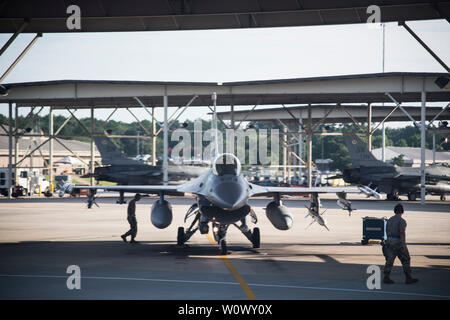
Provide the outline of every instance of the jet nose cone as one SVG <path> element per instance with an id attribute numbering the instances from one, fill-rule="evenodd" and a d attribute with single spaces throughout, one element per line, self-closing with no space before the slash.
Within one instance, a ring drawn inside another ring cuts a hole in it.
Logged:
<path id="1" fill-rule="evenodd" d="M 243 188 L 240 184 L 230 183 L 223 183 L 218 185 L 215 189 L 216 196 L 220 203 L 220 206 L 226 209 L 233 209 L 239 206 L 245 197 Z"/>

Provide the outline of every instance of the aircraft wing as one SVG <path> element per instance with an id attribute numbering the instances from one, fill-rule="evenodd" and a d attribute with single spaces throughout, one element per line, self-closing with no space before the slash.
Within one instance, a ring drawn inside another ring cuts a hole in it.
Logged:
<path id="1" fill-rule="evenodd" d="M 74 189 L 81 189 L 100 190 L 109 191 L 137 193 L 152 194 L 159 194 L 160 192 L 164 192 L 164 194 L 171 195 L 184 195 L 184 193 L 177 190 L 181 187 L 178 185 L 171 185 L 167 186 L 163 185 L 131 185 L 127 186 L 121 185 L 117 185 L 115 186 L 73 186 Z"/>
<path id="2" fill-rule="evenodd" d="M 206 170 L 199 178 L 177 185 L 127 185 L 105 186 L 74 186 L 74 188 L 83 189 L 100 190 L 109 191 L 137 193 L 152 194 L 157 194 L 164 193 L 165 195 L 169 195 L 182 196 L 186 193 L 190 193 L 197 194 L 201 193 L 202 188 L 200 187 L 201 183 L 206 176 L 208 172 Z"/>
<path id="3" fill-rule="evenodd" d="M 381 195 L 375 191 L 365 186 L 351 187 L 313 187 L 309 188 L 297 187 L 264 187 L 258 186 L 255 190 L 252 196 L 269 196 L 277 194 L 282 195 L 310 194 L 311 193 L 349 193 L 363 193 L 369 196 L 373 196 L 381 199 Z M 265 191 L 261 190 L 265 188 Z"/>

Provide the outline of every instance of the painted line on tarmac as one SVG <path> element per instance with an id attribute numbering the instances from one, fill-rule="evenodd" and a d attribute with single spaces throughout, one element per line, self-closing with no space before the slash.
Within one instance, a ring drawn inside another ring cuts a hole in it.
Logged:
<path id="1" fill-rule="evenodd" d="M 241 287 L 248 298 L 250 300 L 257 300 L 256 296 L 250 288 L 249 286 L 238 272 L 226 256 L 227 255 L 221 255 L 221 258 L 227 268 L 238 282 Z M 206 236 L 210 242 L 211 244 L 216 245 L 216 243 L 213 239 L 209 234 L 206 234 Z"/>
<path id="2" fill-rule="evenodd" d="M 118 277 L 113 277 L 91 276 L 83 276 L 82 274 L 81 279 L 102 280 L 114 280 L 135 281 L 158 282 L 179 283 L 202 284 L 208 284 L 208 285 L 212 284 L 235 285 L 239 285 L 239 283 L 227 282 L 213 281 L 191 280 L 183 280 L 167 279 L 145 278 L 140 278 Z M 69 275 L 67 276 L 53 275 L 4 275 L 0 274 L 0 277 L 5 277 L 28 278 L 63 278 L 67 279 Z"/>
<path id="3" fill-rule="evenodd" d="M 389 291 L 377 290 L 350 289 L 346 288 L 312 287 L 314 286 L 299 286 L 287 285 L 271 284 L 249 283 L 248 286 L 259 287 L 266 287 L 290 289 L 313 290 L 335 291 L 344 292 L 371 293 L 385 294 L 409 296 L 437 298 L 444 299 L 450 299 L 450 296 L 421 293 L 413 293 Z M 88 276 L 81 276 L 82 279 L 101 280 L 139 281 L 150 282 L 180 283 L 199 284 L 205 284 L 209 285 L 213 284 L 228 285 L 236 286 L 241 284 L 240 283 L 232 282 L 211 281 L 193 280 L 155 279 L 157 278 L 136 278 L 114 277 Z M 31 274 L 27 275 L 15 274 L 0 274 L 0 277 L 21 278 L 63 278 L 67 280 L 68 276 L 56 275 L 35 275 Z"/>
<path id="4" fill-rule="evenodd" d="M 287 285 L 265 284 L 255 284 L 251 283 L 248 285 L 262 287 L 286 288 L 297 289 L 316 290 L 339 291 L 347 292 L 368 293 L 375 293 L 384 294 L 399 295 L 423 297 L 430 297 L 435 298 L 450 299 L 450 296 L 436 295 L 432 294 L 418 293 L 396 292 L 395 291 L 373 290 L 354 289 L 342 288 L 315 287 L 307 286 L 295 286 Z"/>

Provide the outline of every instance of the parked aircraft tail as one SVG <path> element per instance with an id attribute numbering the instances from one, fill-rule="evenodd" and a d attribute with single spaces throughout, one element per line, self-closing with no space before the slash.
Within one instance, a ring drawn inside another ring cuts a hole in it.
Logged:
<path id="1" fill-rule="evenodd" d="M 351 159 L 352 165 L 353 167 L 370 166 L 385 166 L 389 165 L 381 161 L 376 159 L 374 155 L 369 151 L 367 145 L 361 141 L 361 140 L 357 135 L 351 134 L 344 134 L 343 138 L 346 145 L 349 151 Z"/>
<path id="2" fill-rule="evenodd" d="M 141 162 L 128 158 L 112 141 L 109 137 L 104 134 L 93 134 L 93 138 L 99 152 L 100 152 L 102 159 L 102 165 L 119 164 L 141 164 Z"/>

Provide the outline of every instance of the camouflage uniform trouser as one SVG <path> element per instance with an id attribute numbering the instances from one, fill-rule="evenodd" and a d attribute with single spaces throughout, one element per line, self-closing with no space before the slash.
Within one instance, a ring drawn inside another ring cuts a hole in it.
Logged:
<path id="1" fill-rule="evenodd" d="M 384 273 L 390 273 L 392 269 L 396 257 L 398 257 L 402 264 L 404 272 L 409 274 L 411 273 L 410 264 L 410 257 L 409 253 L 405 249 L 401 241 L 387 241 L 383 246 L 383 253 L 386 259 L 386 263 L 384 269 Z"/>
<path id="2" fill-rule="evenodd" d="M 130 230 L 126 233 L 124 235 L 125 237 L 131 235 L 132 240 L 133 239 L 136 237 L 137 231 L 137 221 L 135 217 L 131 218 L 127 218 L 128 221 L 130 225 Z"/>

